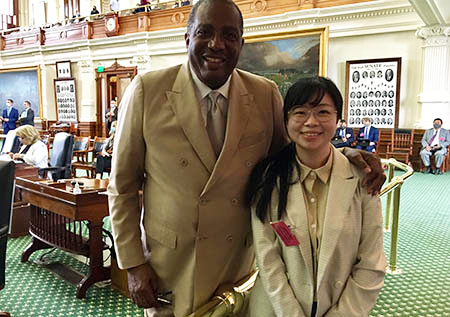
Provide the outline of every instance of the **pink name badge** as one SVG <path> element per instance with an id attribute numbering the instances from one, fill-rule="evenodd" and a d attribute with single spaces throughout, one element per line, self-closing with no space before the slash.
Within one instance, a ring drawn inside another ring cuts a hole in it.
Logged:
<path id="1" fill-rule="evenodd" d="M 279 237 L 283 242 L 286 246 L 294 246 L 299 245 L 299 243 L 297 239 L 286 224 L 282 221 L 277 221 L 279 222 L 271 222 L 271 225 Z"/>

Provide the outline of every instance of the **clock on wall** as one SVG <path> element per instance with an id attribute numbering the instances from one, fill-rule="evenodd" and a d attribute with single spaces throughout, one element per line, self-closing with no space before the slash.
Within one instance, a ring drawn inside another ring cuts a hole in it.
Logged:
<path id="1" fill-rule="evenodd" d="M 105 15 L 105 32 L 107 36 L 114 36 L 118 35 L 119 27 L 119 22 L 118 15 L 116 14 L 107 14 L 109 15 Z"/>

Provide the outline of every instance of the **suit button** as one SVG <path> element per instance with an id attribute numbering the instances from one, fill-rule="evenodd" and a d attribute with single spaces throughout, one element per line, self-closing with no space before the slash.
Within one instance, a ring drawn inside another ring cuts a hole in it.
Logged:
<path id="1" fill-rule="evenodd" d="M 239 201 L 237 198 L 233 198 L 231 201 L 232 206 L 233 205 L 237 205 Z"/>
<path id="2" fill-rule="evenodd" d="M 231 234 L 227 236 L 226 239 L 227 241 L 231 243 L 233 239 L 233 237 Z"/>
<path id="3" fill-rule="evenodd" d="M 252 166 L 252 162 L 248 160 L 246 160 L 245 163 L 246 167 L 251 167 Z"/>
<path id="4" fill-rule="evenodd" d="M 341 281 L 337 281 L 334 283 L 334 287 L 337 289 L 341 288 L 343 284 Z"/>
<path id="5" fill-rule="evenodd" d="M 183 167 L 187 167 L 188 165 L 188 160 L 184 158 L 181 158 L 180 161 L 179 160 L 181 166 Z"/>
<path id="6" fill-rule="evenodd" d="M 200 204 L 203 205 L 207 204 L 209 201 L 206 197 L 201 197 L 200 200 Z"/>

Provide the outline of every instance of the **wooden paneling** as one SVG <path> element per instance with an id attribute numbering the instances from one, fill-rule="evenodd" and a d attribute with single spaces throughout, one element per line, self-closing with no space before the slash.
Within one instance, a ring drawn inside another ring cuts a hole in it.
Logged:
<path id="1" fill-rule="evenodd" d="M 20 32 L 18 31 L 5 34 L 2 38 L 2 49 L 6 50 L 11 49 L 23 48 L 23 47 L 43 45 L 45 41 L 45 32 L 42 28 L 37 28 L 30 31 L 24 31 Z"/>
<path id="2" fill-rule="evenodd" d="M 0 36 L 0 50 L 5 50 L 38 45 L 65 43 L 77 40 L 88 39 L 102 38 L 106 37 L 105 30 L 105 22 L 103 18 L 90 21 L 74 22 L 63 26 L 57 25 L 50 28 L 36 28 L 30 31 L 14 31 L 10 33 L 6 32 L 3 36 Z M 184 6 L 177 8 L 169 8 L 119 17 L 119 35 L 134 33 L 185 27 L 191 10 L 192 6 Z M 244 19 L 274 15 L 294 11 L 315 8 L 322 8 L 364 2 L 373 1 L 375 0 L 237 0 L 236 3 L 241 9 Z"/>
<path id="3" fill-rule="evenodd" d="M 79 135 L 82 136 L 90 136 L 93 138 L 95 135 L 96 137 L 96 123 L 94 122 L 79 122 L 79 127 L 78 125 L 79 131 Z"/>
<path id="4" fill-rule="evenodd" d="M 92 22 L 81 22 L 79 23 L 69 24 L 65 26 L 54 27 L 45 30 L 45 44 L 52 44 L 70 41 L 86 39 L 91 39 L 93 35 L 93 29 Z"/>

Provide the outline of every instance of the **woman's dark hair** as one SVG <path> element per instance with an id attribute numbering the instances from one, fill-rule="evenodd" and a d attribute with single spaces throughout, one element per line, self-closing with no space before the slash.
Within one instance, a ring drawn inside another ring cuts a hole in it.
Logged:
<path id="1" fill-rule="evenodd" d="M 256 210 L 256 214 L 261 221 L 264 221 L 267 215 L 267 211 L 270 206 L 272 192 L 277 183 L 279 187 L 279 195 L 277 211 L 278 219 L 285 213 L 289 189 L 290 186 L 298 182 L 299 178 L 292 180 L 293 170 L 296 169 L 299 176 L 300 174 L 300 167 L 296 160 L 296 147 L 293 141 L 277 153 L 264 159 L 257 164 L 250 175 L 246 193 L 246 202 L 248 206 L 255 206 Z M 343 101 L 341 95 L 335 84 L 327 78 L 314 76 L 300 79 L 290 87 L 284 100 L 284 106 L 283 110 L 284 114 L 285 128 L 287 125 L 290 110 L 299 106 L 309 103 L 313 107 L 317 106 L 320 102 L 325 94 L 328 93 L 334 102 L 337 113 L 337 118 L 341 118 Z"/>

